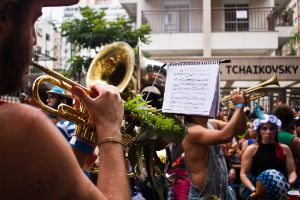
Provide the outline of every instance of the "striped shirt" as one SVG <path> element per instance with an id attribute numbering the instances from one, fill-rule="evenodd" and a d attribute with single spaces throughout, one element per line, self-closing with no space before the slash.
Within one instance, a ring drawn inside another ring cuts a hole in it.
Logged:
<path id="1" fill-rule="evenodd" d="M 75 124 L 69 121 L 61 121 L 57 123 L 56 124 L 56 125 L 59 129 L 63 135 L 67 140 L 67 141 L 71 141 L 70 140 L 75 133 Z"/>

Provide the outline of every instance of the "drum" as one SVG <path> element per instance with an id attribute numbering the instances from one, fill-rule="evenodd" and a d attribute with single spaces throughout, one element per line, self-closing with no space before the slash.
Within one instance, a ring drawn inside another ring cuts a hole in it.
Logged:
<path id="1" fill-rule="evenodd" d="M 289 190 L 289 186 L 287 181 L 282 173 L 274 169 L 270 169 L 262 172 L 257 178 L 257 193 L 263 193 L 265 189 L 268 199 L 277 200 L 285 200 L 288 198 L 287 194 Z"/>

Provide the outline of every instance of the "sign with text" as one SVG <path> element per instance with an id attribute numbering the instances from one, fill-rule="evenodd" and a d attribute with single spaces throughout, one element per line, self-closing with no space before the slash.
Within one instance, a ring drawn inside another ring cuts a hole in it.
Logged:
<path id="1" fill-rule="evenodd" d="M 228 59 L 232 61 L 230 63 L 226 63 L 220 64 L 220 68 L 221 78 L 222 81 L 228 81 L 232 80 L 237 81 L 247 81 L 266 80 L 270 78 L 274 73 L 277 74 L 278 79 L 282 81 L 295 81 L 300 80 L 300 57 L 293 57 L 225 57 L 219 58 L 215 57 L 211 58 L 198 58 L 194 57 L 193 61 L 211 60 L 224 59 Z M 179 60 L 185 60 L 181 57 L 169 59 L 174 61 Z M 167 59 L 162 60 L 162 62 L 169 62 L 169 60 Z M 190 57 L 186 59 L 191 59 Z"/>

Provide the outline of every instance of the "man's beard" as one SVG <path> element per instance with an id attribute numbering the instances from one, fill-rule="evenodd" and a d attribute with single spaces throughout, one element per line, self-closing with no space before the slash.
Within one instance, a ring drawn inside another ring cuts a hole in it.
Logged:
<path id="1" fill-rule="evenodd" d="M 2 51 L 2 55 L 0 55 L 0 94 L 10 94 L 15 92 L 23 86 L 25 81 L 25 74 L 28 70 L 28 68 L 31 62 L 32 56 L 32 47 L 29 41 L 24 38 L 23 30 L 20 25 L 19 27 L 11 33 L 4 42 L 3 48 L 0 52 Z"/>

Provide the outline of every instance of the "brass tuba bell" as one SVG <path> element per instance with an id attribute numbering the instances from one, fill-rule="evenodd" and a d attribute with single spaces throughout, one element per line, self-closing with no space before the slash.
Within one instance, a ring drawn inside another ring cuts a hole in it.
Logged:
<path id="1" fill-rule="evenodd" d="M 132 77 L 133 71 L 134 69 L 135 57 L 133 49 L 125 42 L 114 42 L 103 47 L 93 60 L 89 67 L 86 78 L 86 85 L 90 85 L 96 82 L 102 81 L 108 84 L 116 86 L 119 90 L 121 92 L 126 88 Z"/>

